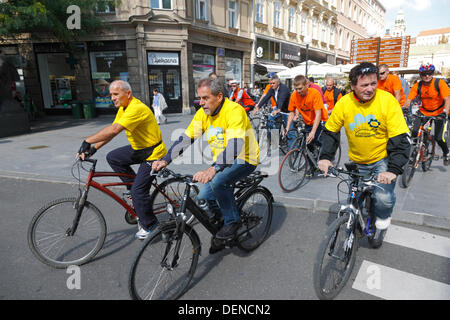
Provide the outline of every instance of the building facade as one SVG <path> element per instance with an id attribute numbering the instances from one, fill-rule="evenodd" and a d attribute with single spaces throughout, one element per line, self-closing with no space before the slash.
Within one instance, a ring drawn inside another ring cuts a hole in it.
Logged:
<path id="1" fill-rule="evenodd" d="M 350 57 L 351 41 L 358 39 L 372 37 L 383 37 L 385 29 L 384 23 L 386 10 L 378 0 L 337 0 L 337 35 L 336 50 L 337 60 L 339 63 L 348 62 Z"/>

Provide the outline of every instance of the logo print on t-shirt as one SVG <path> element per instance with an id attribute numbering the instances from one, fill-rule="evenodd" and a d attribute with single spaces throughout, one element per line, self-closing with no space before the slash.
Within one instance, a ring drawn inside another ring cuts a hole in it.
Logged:
<path id="1" fill-rule="evenodd" d="M 378 127 L 380 126 L 380 123 L 374 115 L 370 114 L 365 117 L 361 114 L 356 114 L 354 118 L 354 122 L 349 124 L 349 129 L 353 131 L 356 137 L 371 137 L 376 135 Z"/>
<path id="2" fill-rule="evenodd" d="M 210 125 L 207 132 L 207 138 L 208 142 L 212 147 L 217 148 L 223 148 L 224 139 L 223 134 L 223 128 L 219 127 L 214 127 Z"/>

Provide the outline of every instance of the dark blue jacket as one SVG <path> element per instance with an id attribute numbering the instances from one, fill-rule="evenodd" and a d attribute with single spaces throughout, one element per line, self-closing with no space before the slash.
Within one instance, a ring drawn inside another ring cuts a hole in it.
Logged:
<path id="1" fill-rule="evenodd" d="M 264 97 L 259 104 L 259 106 L 263 106 L 268 102 L 271 97 L 273 97 L 277 104 L 278 109 L 285 113 L 289 113 L 288 109 L 291 92 L 289 88 L 284 84 L 280 83 L 278 91 L 278 96 L 276 100 L 275 97 L 275 89 L 274 91 L 272 87 Z"/>

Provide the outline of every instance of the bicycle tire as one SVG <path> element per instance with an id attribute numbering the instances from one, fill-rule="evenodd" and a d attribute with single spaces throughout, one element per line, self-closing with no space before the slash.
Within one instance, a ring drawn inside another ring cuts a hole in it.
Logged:
<path id="1" fill-rule="evenodd" d="M 184 181 L 180 178 L 170 178 L 159 184 L 160 189 L 164 191 L 172 200 L 176 202 L 176 208 L 179 208 L 185 190 L 184 188 L 186 185 Z M 152 193 L 150 200 L 153 212 L 157 217 L 159 222 L 163 222 L 169 220 L 169 215 L 167 211 L 167 205 L 169 202 L 166 197 L 163 196 L 159 190 L 155 188 Z M 199 192 L 199 188 L 194 185 L 191 188 L 191 192 L 190 197 L 195 201 Z M 187 218 L 186 223 L 191 224 L 196 218 L 187 210 L 186 214 Z"/>
<path id="2" fill-rule="evenodd" d="M 175 300 L 182 296 L 186 291 L 192 279 L 196 269 L 201 249 L 200 241 L 197 234 L 189 225 L 185 225 L 185 229 L 180 241 L 187 240 L 180 247 L 180 257 L 176 266 L 172 268 L 163 265 L 164 261 L 161 260 L 166 251 L 173 254 L 173 249 L 176 241 L 174 233 L 177 229 L 174 220 L 172 226 L 164 228 L 164 234 L 169 240 L 163 242 L 163 232 L 159 231 L 144 241 L 144 242 L 133 260 L 130 271 L 128 284 L 130 296 L 135 300 Z M 175 279 L 171 273 L 177 273 L 180 267 L 181 262 L 187 261 L 187 270 Z M 163 280 L 174 280 L 174 284 L 162 284 Z M 185 281 L 179 282 L 180 278 Z M 174 289 L 174 291 L 169 291 L 169 289 Z M 169 255 L 169 259 L 173 256 Z"/>
<path id="3" fill-rule="evenodd" d="M 86 263 L 92 259 L 99 251 L 102 247 L 106 237 L 106 225 L 105 220 L 101 212 L 98 208 L 88 201 L 85 202 L 83 210 L 76 233 L 72 236 L 67 236 L 67 231 L 71 226 L 76 213 L 75 205 L 78 199 L 74 197 L 55 200 L 47 204 L 36 213 L 31 222 L 27 233 L 29 246 L 34 255 L 42 262 L 50 266 L 57 268 L 65 268 L 71 265 L 81 265 Z M 67 212 L 62 211 L 67 206 L 69 214 L 60 214 Z M 99 229 L 91 236 L 92 228 Z M 49 231 L 42 231 L 44 227 L 49 229 Z"/>
<path id="4" fill-rule="evenodd" d="M 350 235 L 353 235 L 353 239 L 351 242 L 350 248 L 346 251 L 343 247 L 345 243 L 349 238 L 347 235 L 346 225 L 350 216 L 347 214 L 335 220 L 330 226 L 326 232 L 319 248 L 314 265 L 313 276 L 314 287 L 316 294 L 319 299 L 326 300 L 332 299 L 338 295 L 347 282 L 353 270 L 356 259 L 356 252 L 358 247 L 359 237 L 355 231 L 355 227 L 351 226 L 350 231 Z M 330 273 L 338 269 L 340 262 L 343 262 L 343 273 L 335 279 L 340 281 L 333 282 L 331 288 L 325 288 L 327 283 L 323 283 L 322 279 L 335 278 L 330 276 Z M 338 245 L 338 253 L 342 253 L 342 257 L 334 260 L 338 262 L 335 266 L 329 263 L 324 263 L 324 259 L 328 257 L 334 258 L 329 252 L 329 246 L 331 243 L 336 250 L 336 245 Z M 339 238 L 340 235 L 344 235 L 344 239 Z"/>
<path id="5" fill-rule="evenodd" d="M 433 160 L 435 147 L 435 141 L 433 138 L 430 142 L 428 135 L 425 135 L 424 138 L 423 156 L 426 160 L 422 162 L 422 170 L 425 172 L 430 170 L 431 164 Z"/>
<path id="6" fill-rule="evenodd" d="M 237 246 L 242 250 L 248 252 L 252 251 L 259 247 L 266 239 L 269 234 L 273 215 L 273 206 L 272 195 L 267 190 L 260 188 L 256 188 L 245 196 L 238 204 L 242 226 L 237 232 L 239 234 L 243 234 L 238 239 Z"/>
<path id="7" fill-rule="evenodd" d="M 401 179 L 401 186 L 404 188 L 408 188 L 411 183 L 412 180 L 415 173 L 417 163 L 416 162 L 417 155 L 418 151 L 416 148 L 411 148 L 411 152 L 407 163 L 404 168 Z"/>
<path id="8" fill-rule="evenodd" d="M 296 148 L 291 150 L 286 154 L 281 163 L 278 172 L 278 181 L 281 188 L 284 192 L 291 192 L 298 189 L 304 181 L 308 167 L 308 164 L 305 153 L 300 149 Z"/>

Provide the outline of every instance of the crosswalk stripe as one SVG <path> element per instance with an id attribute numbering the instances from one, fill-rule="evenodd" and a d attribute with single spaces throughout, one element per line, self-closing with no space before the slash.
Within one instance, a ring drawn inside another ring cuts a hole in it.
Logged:
<path id="1" fill-rule="evenodd" d="M 384 242 L 388 242 L 394 244 L 437 255 L 450 258 L 450 238 L 440 236 L 425 232 L 407 228 L 395 225 L 391 225 L 388 230 L 384 239 Z"/>
<path id="2" fill-rule="evenodd" d="M 364 260 L 353 284 L 352 288 L 383 299 L 394 300 L 450 300 L 450 285 L 422 277 L 416 275 Z"/>

